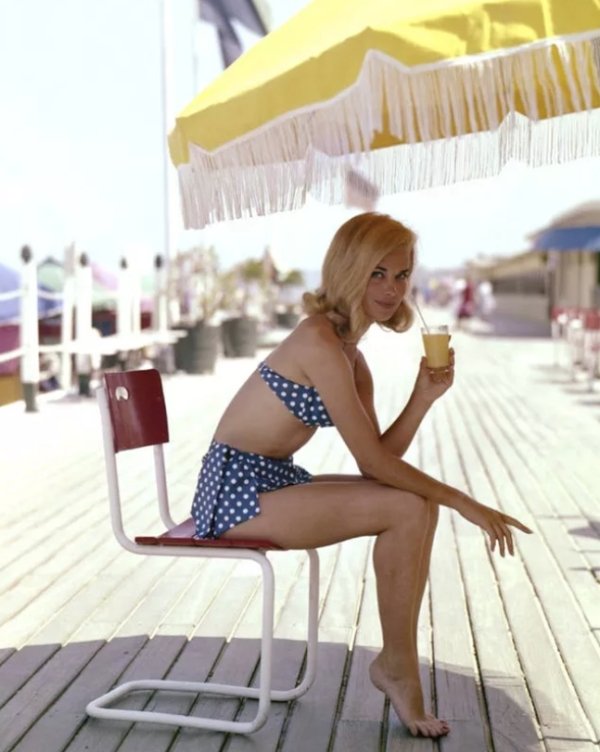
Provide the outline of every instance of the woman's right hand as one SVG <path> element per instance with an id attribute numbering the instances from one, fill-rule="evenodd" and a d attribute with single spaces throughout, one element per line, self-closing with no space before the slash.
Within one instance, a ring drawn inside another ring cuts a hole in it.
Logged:
<path id="1" fill-rule="evenodd" d="M 461 499 L 454 507 L 465 519 L 478 526 L 486 532 L 489 538 L 491 551 L 494 552 L 497 543 L 501 556 L 505 556 L 506 550 L 514 556 L 514 542 L 511 527 L 515 527 L 524 532 L 530 534 L 534 532 L 518 520 L 500 511 L 482 504 L 467 496 L 461 495 Z"/>

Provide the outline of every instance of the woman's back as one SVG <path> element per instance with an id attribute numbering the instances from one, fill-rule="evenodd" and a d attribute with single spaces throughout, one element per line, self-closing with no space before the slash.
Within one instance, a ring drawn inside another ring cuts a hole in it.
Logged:
<path id="1" fill-rule="evenodd" d="M 234 397 L 222 417 L 215 434 L 214 439 L 245 451 L 254 452 L 272 457 L 289 457 L 308 441 L 318 426 L 329 426 L 331 422 L 321 401 L 318 391 L 305 372 L 303 366 L 307 358 L 314 357 L 315 339 L 324 331 L 332 330 L 332 324 L 323 316 L 309 316 L 289 335 L 249 377 Z M 323 357 L 322 346 L 320 342 L 319 357 Z"/>

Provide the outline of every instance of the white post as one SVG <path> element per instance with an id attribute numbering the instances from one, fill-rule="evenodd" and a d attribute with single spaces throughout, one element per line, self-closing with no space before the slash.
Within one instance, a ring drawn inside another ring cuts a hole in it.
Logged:
<path id="1" fill-rule="evenodd" d="M 21 379 L 26 412 L 37 412 L 36 397 L 40 378 L 39 363 L 38 299 L 37 278 L 37 271 L 31 250 L 28 246 L 23 246 L 21 251 L 22 267 L 20 331 L 21 345 L 23 352 L 21 359 Z"/>
<path id="2" fill-rule="evenodd" d="M 120 268 L 118 280 L 117 303 L 117 318 L 116 325 L 117 335 L 122 338 L 131 336 L 132 326 L 131 299 L 131 290 L 130 273 L 126 259 L 122 258 L 120 264 Z"/>
<path id="3" fill-rule="evenodd" d="M 133 268 L 130 267 L 130 301 L 131 323 L 131 330 L 138 340 L 141 330 L 141 279 L 139 263 L 136 258 Z"/>
<path id="4" fill-rule="evenodd" d="M 75 244 L 71 243 L 64 251 L 64 274 L 61 325 L 61 344 L 62 350 L 60 383 L 62 388 L 66 390 L 70 389 L 72 381 L 72 360 L 70 346 L 73 339 L 73 319 L 75 300 L 75 279 L 74 275 L 75 265 Z"/>
<path id="5" fill-rule="evenodd" d="M 163 258 L 160 254 L 155 257 L 155 291 L 153 305 L 153 329 L 158 332 L 163 333 L 167 331 L 168 327 L 167 292 L 167 282 L 166 269 Z"/>
<path id="6" fill-rule="evenodd" d="M 94 346 L 94 341 L 92 335 L 92 271 L 86 254 L 82 253 L 75 271 L 76 305 L 76 337 L 79 351 L 76 355 L 76 368 L 78 376 L 79 394 L 86 396 L 90 396 L 90 382 L 92 374 L 92 350 Z"/>

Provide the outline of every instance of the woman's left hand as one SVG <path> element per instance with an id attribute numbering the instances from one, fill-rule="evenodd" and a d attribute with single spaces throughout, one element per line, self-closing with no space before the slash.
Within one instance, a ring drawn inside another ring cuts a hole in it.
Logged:
<path id="1" fill-rule="evenodd" d="M 413 390 L 413 395 L 417 398 L 425 400 L 432 403 L 440 397 L 452 386 L 454 377 L 454 364 L 455 360 L 453 347 L 449 349 L 449 366 L 445 368 L 432 369 L 427 367 L 426 358 L 422 356 L 419 369 Z"/>

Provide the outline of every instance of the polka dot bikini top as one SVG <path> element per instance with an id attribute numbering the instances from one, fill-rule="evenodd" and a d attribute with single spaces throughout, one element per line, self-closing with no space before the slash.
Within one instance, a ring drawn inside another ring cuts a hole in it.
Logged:
<path id="1" fill-rule="evenodd" d="M 306 425 L 313 427 L 317 426 L 324 427 L 333 426 L 331 419 L 315 387 L 296 383 L 283 377 L 263 362 L 258 365 L 258 371 L 261 377 L 294 416 L 300 420 Z"/>

